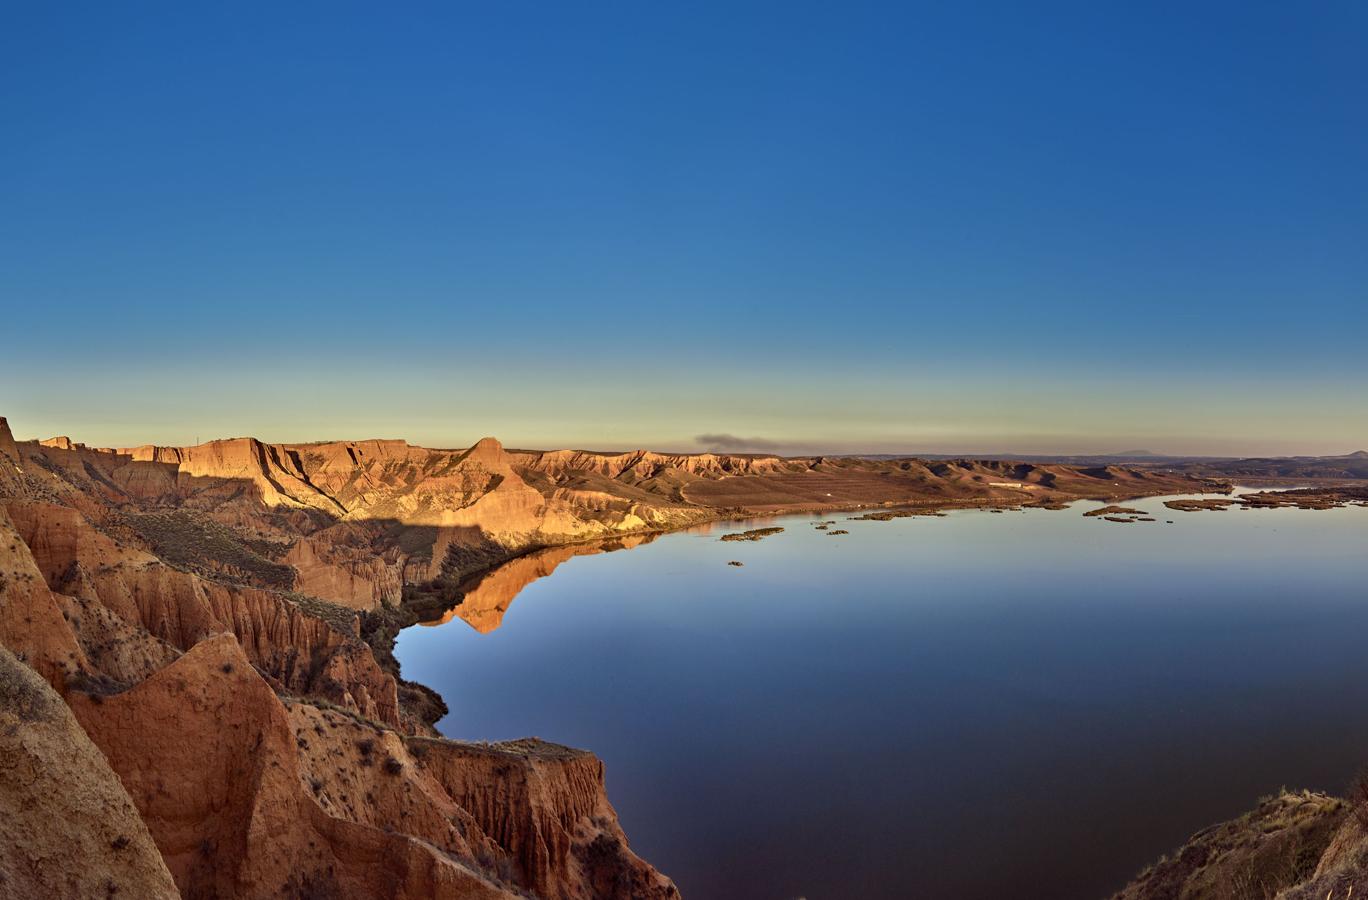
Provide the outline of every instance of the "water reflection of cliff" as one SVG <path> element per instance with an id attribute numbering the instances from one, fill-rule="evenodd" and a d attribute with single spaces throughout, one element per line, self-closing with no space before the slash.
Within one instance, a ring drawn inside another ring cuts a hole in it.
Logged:
<path id="1" fill-rule="evenodd" d="M 464 598 L 438 619 L 419 624 L 430 626 L 445 624 L 459 617 L 480 633 L 488 633 L 498 628 L 506 611 L 516 596 L 529 584 L 552 573 L 559 565 L 571 558 L 633 548 L 655 540 L 657 533 L 625 536 L 600 542 L 560 546 L 532 552 L 486 572 L 473 576 L 460 585 Z"/>

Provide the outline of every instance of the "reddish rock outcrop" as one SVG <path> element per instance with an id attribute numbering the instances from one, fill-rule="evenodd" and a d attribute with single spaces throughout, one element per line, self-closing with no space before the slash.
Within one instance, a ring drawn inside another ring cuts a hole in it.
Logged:
<path id="1" fill-rule="evenodd" d="M 408 745 L 394 677 L 381 669 L 343 608 L 249 582 L 292 570 L 290 581 L 365 607 L 396 598 L 403 573 L 426 573 L 439 528 L 356 518 L 339 521 L 321 501 L 296 498 L 312 488 L 302 458 L 252 441 L 219 442 L 200 453 L 149 448 L 134 455 L 85 448 L 73 442 L 16 443 L 0 428 L 0 641 L 26 676 L 0 688 L 36 688 L 66 719 L 68 752 L 96 757 L 82 777 L 109 815 L 94 826 L 78 820 L 91 809 L 80 789 L 59 804 L 33 792 L 0 828 L 0 875 L 29 895 L 94 896 L 110 884 L 135 896 L 451 898 L 673 896 L 672 885 L 628 850 L 602 790 L 601 766 L 589 754 L 535 743 L 473 751 L 435 738 Z M 496 442 L 452 455 L 427 490 L 486 509 L 515 508 L 536 491 L 519 483 Z M 411 465 L 415 449 L 393 441 L 328 448 L 316 473 L 334 485 L 345 460 Z M 43 788 L 35 763 L 15 751 L 0 761 L 0 772 Z M 66 810 L 79 821 L 68 854 L 55 830 Z M 491 768 L 480 760 L 491 752 L 522 763 Z M 507 801 L 512 819 L 501 819 L 487 804 Z M 33 738 L 29 726 L 0 735 Z M 481 778 L 491 779 L 487 796 L 474 791 Z M 54 773 L 69 772 L 69 760 L 55 759 Z M 506 481 L 505 496 L 487 500 Z M 89 858 L 85 872 L 71 860 Z"/>
<path id="2" fill-rule="evenodd" d="M 499 880 L 540 897 L 585 900 L 678 897 L 674 885 L 631 852 L 604 791 L 602 763 L 589 753 L 531 739 L 499 744 L 469 744 L 429 738 L 402 737 L 336 711 L 293 702 L 289 707 L 304 783 L 328 815 L 369 826 L 402 831 L 471 863 Z"/>
<path id="3" fill-rule="evenodd" d="M 401 722 L 394 678 L 380 669 L 365 645 L 269 591 L 220 584 L 168 567 L 149 553 L 117 544 L 72 509 L 45 502 L 17 500 L 2 504 L 33 565 L 32 571 L 50 591 L 59 591 L 91 610 L 90 623 L 104 617 L 107 628 L 99 634 L 103 646 L 117 636 L 107 633 L 119 623 L 136 626 L 151 641 L 143 640 L 143 654 L 151 668 L 166 662 L 165 645 L 186 651 L 210 634 L 227 631 L 236 636 L 256 667 L 289 691 L 322 697 L 391 725 Z M 38 635 L 71 632 L 69 610 L 60 629 L 46 607 L 61 605 L 43 598 L 38 579 L 22 582 L 28 616 L 44 616 L 54 625 L 48 629 L 24 629 Z M 58 644 L 58 652 L 66 650 L 69 665 L 61 669 L 69 677 L 76 669 L 89 669 L 88 659 L 71 657 L 71 640 Z M 102 673 L 118 680 L 143 678 L 149 669 L 131 673 L 122 665 L 119 671 Z M 56 681 L 55 667 L 43 674 Z"/>
<path id="4" fill-rule="evenodd" d="M 358 526 L 343 523 L 309 537 L 300 538 L 280 560 L 295 570 L 294 590 L 359 610 L 374 609 L 384 604 L 397 605 L 402 597 L 403 575 L 402 556 L 393 550 L 383 554 L 373 549 Z"/>
<path id="5" fill-rule="evenodd" d="M 63 687 L 69 675 L 89 669 L 89 662 L 67 617 L 63 615 L 63 599 L 49 589 L 42 573 L 20 537 L 4 507 L 0 504 L 0 641 L 55 687 Z"/>
<path id="6" fill-rule="evenodd" d="M 17 463 L 19 456 L 16 443 L 6 418 L 0 416 L 0 455 L 6 456 L 11 464 Z"/>
<path id="7" fill-rule="evenodd" d="M 180 896 L 141 816 L 99 749 L 94 746 L 61 698 L 31 669 L 18 661 L 6 648 L 0 646 L 0 896 L 19 898 L 74 898 L 123 896 L 155 900 Z"/>
<path id="8" fill-rule="evenodd" d="M 92 740 L 100 747 L 137 807 L 183 896 L 254 898 L 301 896 L 481 898 L 508 897 L 512 894 L 468 864 L 413 837 L 330 817 L 305 792 L 298 764 L 296 741 L 283 705 L 229 634 L 202 640 L 183 657 L 125 693 L 106 697 L 76 693 L 70 696 L 73 711 Z"/>
<path id="9" fill-rule="evenodd" d="M 663 900 L 679 896 L 674 885 L 631 852 L 605 793 L 603 763 L 590 753 L 534 740 L 480 746 L 413 737 L 410 748 L 423 754 L 424 768 L 460 806 L 470 811 L 483 831 L 514 859 L 520 882 L 541 896 L 560 898 L 612 898 L 616 900 Z"/>

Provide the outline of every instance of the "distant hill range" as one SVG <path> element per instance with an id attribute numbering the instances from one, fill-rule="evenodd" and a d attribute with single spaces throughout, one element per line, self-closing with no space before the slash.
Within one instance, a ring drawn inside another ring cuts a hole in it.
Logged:
<path id="1" fill-rule="evenodd" d="M 1238 458 L 1234 457 L 1172 456 L 1145 450 L 1129 450 L 1110 454 L 1087 455 L 975 454 L 974 458 L 989 460 L 1005 460 L 1033 463 L 1051 463 L 1075 466 L 1123 465 L 1144 469 L 1154 469 L 1213 477 L 1271 478 L 1286 479 L 1368 479 L 1368 450 L 1358 450 L 1344 455 Z M 964 454 L 937 454 L 917 453 L 917 457 L 925 459 L 962 459 Z M 886 460 L 900 458 L 895 455 L 874 455 L 861 458 Z"/>
<path id="2" fill-rule="evenodd" d="M 1360 450 L 1341 456 L 1312 456 L 1180 461 L 1178 465 L 1171 465 L 1166 467 L 1194 473 L 1242 477 L 1366 479 L 1368 479 L 1368 451 Z"/>

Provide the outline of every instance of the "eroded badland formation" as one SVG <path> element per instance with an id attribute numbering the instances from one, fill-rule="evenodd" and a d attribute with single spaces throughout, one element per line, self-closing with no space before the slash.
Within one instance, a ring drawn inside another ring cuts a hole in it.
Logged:
<path id="1" fill-rule="evenodd" d="M 525 570 L 484 581 L 477 605 L 496 618 L 512 591 L 559 561 L 551 550 L 607 538 L 635 539 L 716 519 L 793 510 L 867 506 L 1052 505 L 1084 496 L 1107 499 L 1219 489 L 1211 480 L 1130 469 L 982 462 L 510 451 L 488 438 L 465 450 L 433 450 L 387 440 L 277 446 L 244 437 L 181 448 L 90 449 L 64 438 L 18 443 L 0 418 L 0 895 L 22 897 L 429 897 L 666 898 L 678 894 L 669 880 L 632 853 L 605 793 L 603 765 L 590 753 L 533 740 L 491 745 L 445 741 L 432 728 L 442 702 L 426 689 L 403 682 L 388 651 L 395 631 L 420 607 L 438 614 L 462 601 L 461 580 L 494 564 L 526 556 Z"/>

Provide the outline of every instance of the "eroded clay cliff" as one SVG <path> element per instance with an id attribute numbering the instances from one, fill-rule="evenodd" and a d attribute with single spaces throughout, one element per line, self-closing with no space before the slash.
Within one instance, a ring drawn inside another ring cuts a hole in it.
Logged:
<path id="1" fill-rule="evenodd" d="M 90 740 L 56 691 L 6 649 L 0 646 L 0 896 L 19 898 L 131 896 L 150 900 L 178 897 L 176 886 L 140 814 L 99 749 Z"/>
<path id="2" fill-rule="evenodd" d="M 673 885 L 629 851 L 603 790 L 601 764 L 587 753 L 533 742 L 478 748 L 411 736 L 426 726 L 402 710 L 395 677 L 379 666 L 347 605 L 365 608 L 397 600 L 404 579 L 425 576 L 429 556 L 413 534 L 435 543 L 436 528 L 339 516 L 335 503 L 312 496 L 293 455 L 252 441 L 220 442 L 205 452 L 144 448 L 132 453 L 89 449 L 70 441 L 16 443 L 0 419 L 0 741 L 5 752 L 0 767 L 0 893 L 17 896 L 255 897 L 554 898 L 673 896 Z M 491 492 L 481 448 L 453 465 L 467 505 Z M 405 457 L 403 444 L 344 447 L 360 459 Z"/>

